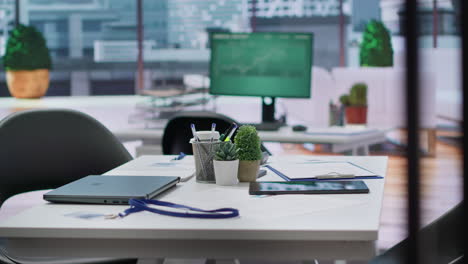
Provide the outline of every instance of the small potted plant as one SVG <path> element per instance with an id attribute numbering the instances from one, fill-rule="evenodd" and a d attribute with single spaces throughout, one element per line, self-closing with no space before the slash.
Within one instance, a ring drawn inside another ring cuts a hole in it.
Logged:
<path id="1" fill-rule="evenodd" d="M 17 98 L 39 98 L 45 95 L 49 86 L 49 71 L 52 65 L 50 55 L 43 35 L 32 26 L 25 26 L 20 24 L 14 29 L 9 36 L 3 61 L 6 72 L 7 83 L 11 95 Z"/>
<path id="2" fill-rule="evenodd" d="M 238 173 L 239 161 L 237 157 L 237 150 L 235 145 L 230 141 L 221 143 L 215 153 L 213 162 L 215 178 L 216 184 L 221 185 L 234 185 L 238 183 L 238 179 L 237 175 Z"/>
<path id="3" fill-rule="evenodd" d="M 384 23 L 375 20 L 371 20 L 367 25 L 362 37 L 362 43 L 360 46 L 360 52 L 359 56 L 360 60 L 360 65 L 363 67 L 389 67 L 393 66 L 393 49 L 391 39 L 391 34 L 389 30 L 385 27 Z"/>
<path id="4" fill-rule="evenodd" d="M 259 169 L 262 156 L 261 147 L 261 142 L 256 129 L 254 126 L 246 125 L 242 125 L 239 129 L 234 139 L 234 142 L 238 151 L 239 164 L 239 168 L 238 177 L 241 182 L 255 182 L 256 180 Z"/>
<path id="5" fill-rule="evenodd" d="M 347 94 L 341 96 L 340 99 L 341 104 L 345 107 L 346 124 L 367 124 L 367 85 L 363 83 L 358 83 L 353 85 L 348 96 Z"/>

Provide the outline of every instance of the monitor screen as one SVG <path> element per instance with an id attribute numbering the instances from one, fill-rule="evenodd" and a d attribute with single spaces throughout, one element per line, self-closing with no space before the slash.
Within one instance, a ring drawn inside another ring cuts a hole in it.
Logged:
<path id="1" fill-rule="evenodd" d="M 313 35 L 309 33 L 271 33 L 258 32 L 254 33 L 211 33 L 210 38 L 211 49 L 210 72 L 210 93 L 217 95 L 228 95 L 274 97 L 303 98 L 309 98 L 311 94 L 311 78 Z"/>

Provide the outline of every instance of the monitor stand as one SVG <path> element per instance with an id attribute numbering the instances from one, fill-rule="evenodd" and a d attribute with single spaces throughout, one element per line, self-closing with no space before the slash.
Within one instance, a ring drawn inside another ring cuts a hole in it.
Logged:
<path id="1" fill-rule="evenodd" d="M 279 129 L 280 127 L 285 125 L 284 120 L 283 121 L 277 120 L 276 121 L 274 117 L 275 113 L 275 97 L 262 97 L 262 123 L 258 124 L 250 124 L 254 126 L 255 126 L 257 130 L 264 131 L 275 131 Z"/>

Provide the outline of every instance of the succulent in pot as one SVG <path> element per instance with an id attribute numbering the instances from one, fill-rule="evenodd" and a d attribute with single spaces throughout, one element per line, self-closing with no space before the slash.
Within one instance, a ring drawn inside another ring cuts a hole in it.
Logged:
<path id="1" fill-rule="evenodd" d="M 367 124 L 367 85 L 364 83 L 357 83 L 352 86 L 349 95 L 345 94 L 340 97 L 340 102 L 345 108 L 346 124 Z"/>
<path id="2" fill-rule="evenodd" d="M 238 152 L 236 148 L 236 145 L 234 144 L 230 141 L 226 141 L 221 143 L 215 153 L 214 159 L 218 161 L 230 161 L 237 160 L 237 154 Z"/>
<path id="3" fill-rule="evenodd" d="M 213 163 L 215 175 L 216 184 L 221 185 L 234 185 L 238 183 L 238 173 L 239 161 L 237 157 L 238 152 L 235 145 L 231 141 L 227 141 L 221 143 L 215 153 Z"/>

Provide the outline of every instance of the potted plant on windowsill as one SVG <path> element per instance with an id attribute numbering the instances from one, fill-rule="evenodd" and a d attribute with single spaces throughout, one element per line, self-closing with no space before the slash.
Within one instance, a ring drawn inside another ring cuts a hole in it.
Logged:
<path id="1" fill-rule="evenodd" d="M 360 65 L 363 67 L 389 67 L 393 66 L 393 49 L 391 39 L 391 34 L 389 30 L 385 27 L 384 23 L 375 20 L 371 20 L 366 26 L 362 39 L 362 43 L 360 46 L 360 52 L 359 56 L 360 60 Z"/>
<path id="2" fill-rule="evenodd" d="M 234 142 L 238 151 L 239 164 L 239 168 L 238 177 L 241 182 L 255 182 L 256 180 L 259 169 L 262 156 L 261 147 L 261 142 L 255 127 L 249 125 L 245 125 L 240 127 L 234 139 Z"/>
<path id="3" fill-rule="evenodd" d="M 238 183 L 238 173 L 239 161 L 237 157 L 237 150 L 235 145 L 230 141 L 221 143 L 215 153 L 213 162 L 215 177 L 216 184 L 221 185 L 234 185 Z"/>
<path id="4" fill-rule="evenodd" d="M 17 98 L 39 98 L 45 95 L 49 86 L 49 72 L 52 64 L 49 52 L 43 35 L 32 26 L 26 26 L 19 24 L 10 34 L 7 44 L 5 55 L 3 61 L 6 72 L 7 83 L 11 95 Z"/>
<path id="5" fill-rule="evenodd" d="M 340 102 L 345 108 L 345 114 L 346 124 L 367 124 L 367 85 L 363 83 L 358 83 L 353 85 L 350 91 L 349 95 L 345 94 L 340 97 Z"/>

